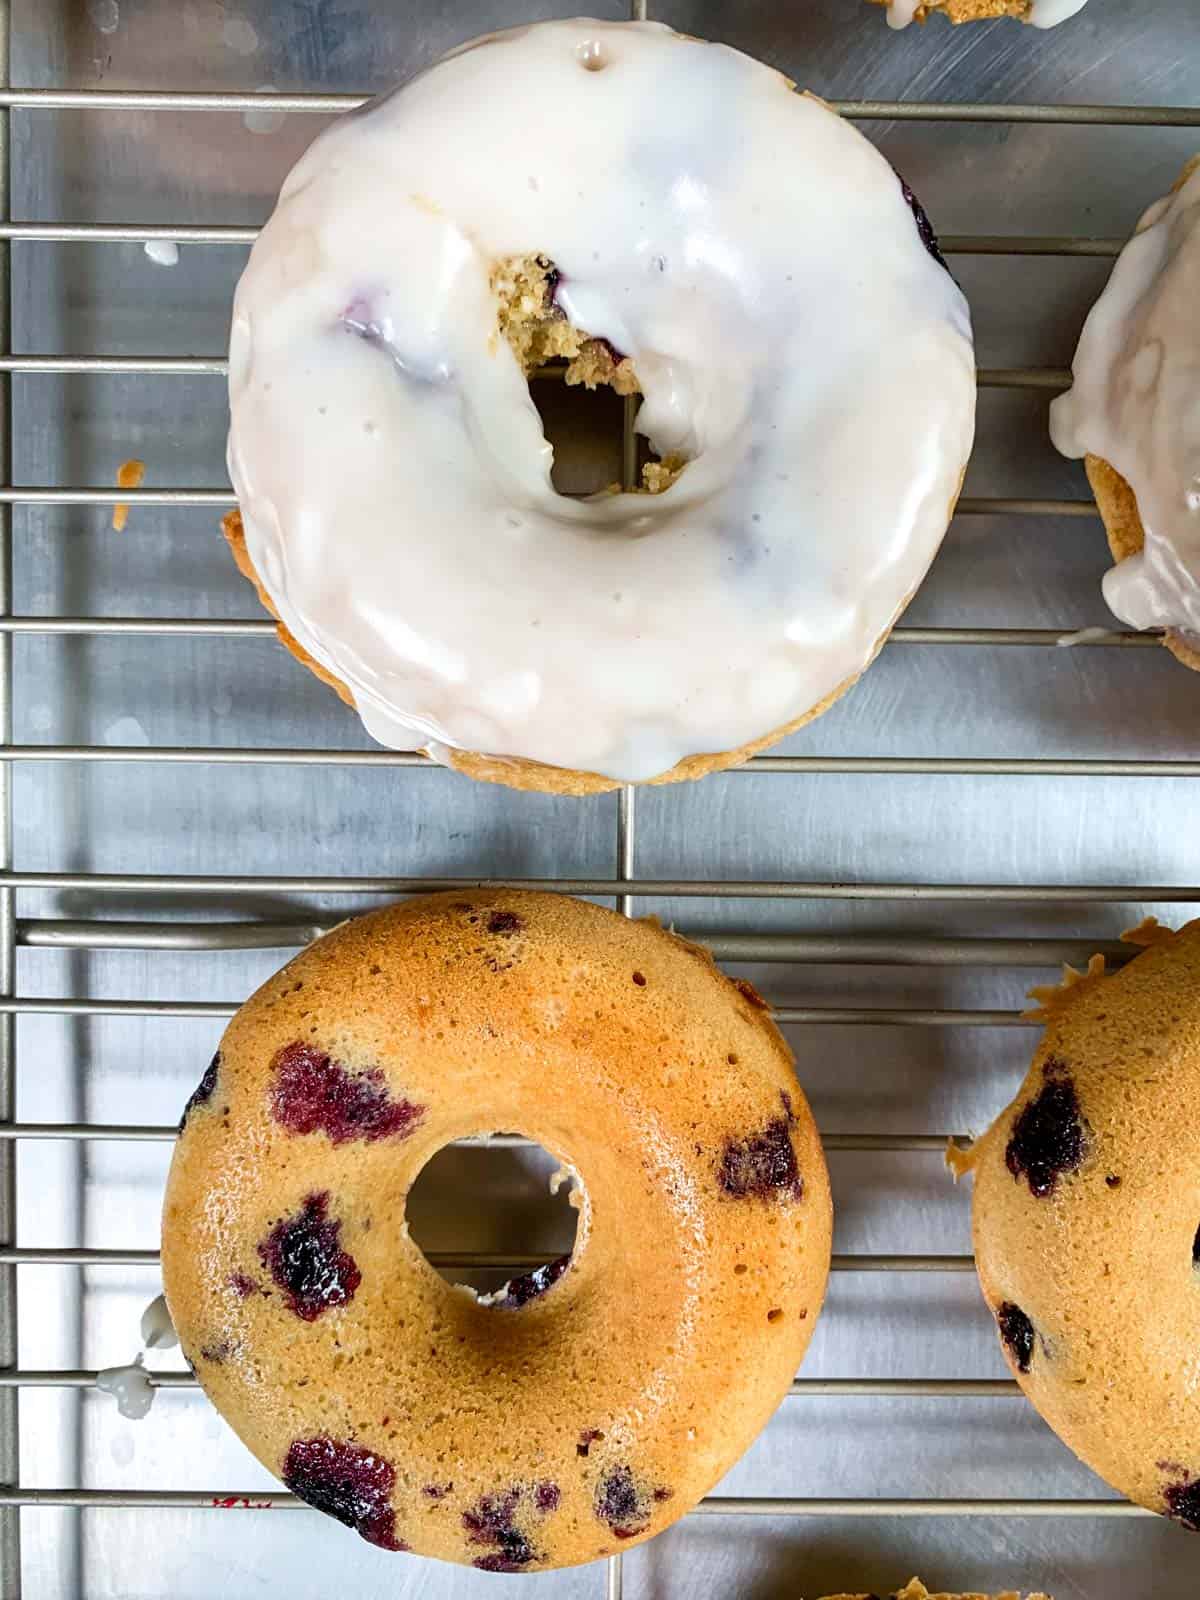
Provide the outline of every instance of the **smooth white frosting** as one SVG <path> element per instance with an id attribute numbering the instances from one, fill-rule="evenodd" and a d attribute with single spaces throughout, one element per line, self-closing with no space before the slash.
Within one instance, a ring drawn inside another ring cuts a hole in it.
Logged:
<path id="1" fill-rule="evenodd" d="M 1028 20 L 1033 26 L 1045 29 L 1055 26 L 1079 13 L 1088 0 L 1034 0 Z M 897 30 L 906 27 L 912 22 L 916 12 L 928 0 L 890 0 L 887 14 L 889 25 Z"/>
<path id="2" fill-rule="evenodd" d="M 1133 488 L 1145 534 L 1144 551 L 1122 561 L 1105 575 L 1103 590 L 1111 611 L 1135 628 L 1172 628 L 1200 636 L 1200 172 L 1198 168 L 1180 189 L 1152 207 L 1121 254 L 1108 283 L 1086 321 L 1073 363 L 1073 388 L 1051 404 L 1051 432 L 1056 447 L 1071 458 L 1090 454 L 1109 462 Z"/>
<path id="3" fill-rule="evenodd" d="M 951 278 L 926 252 L 893 170 L 858 132 L 768 68 L 729 48 L 686 39 L 663 26 L 575 20 L 516 29 L 464 46 L 401 89 L 322 135 L 290 175 L 237 290 L 231 339 L 229 462 L 252 560 L 282 619 L 310 653 L 349 687 L 368 730 L 385 745 L 426 744 L 520 757 L 632 781 L 656 776 L 692 753 L 733 749 L 796 718 L 861 670 L 935 556 L 973 439 L 974 373 L 968 306 Z M 497 332 L 492 263 L 537 252 L 562 272 L 557 299 L 575 324 L 632 357 L 646 397 L 636 424 L 658 450 L 693 458 L 664 494 L 561 498 L 550 485 L 551 452 L 516 358 Z"/>

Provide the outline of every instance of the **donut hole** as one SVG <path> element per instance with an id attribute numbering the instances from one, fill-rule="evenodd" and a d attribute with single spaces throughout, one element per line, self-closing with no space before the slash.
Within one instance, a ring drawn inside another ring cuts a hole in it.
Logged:
<path id="1" fill-rule="evenodd" d="M 464 1286 L 499 1310 L 513 1310 L 548 1291 L 563 1273 L 575 1246 L 578 1217 L 571 1181 L 560 1160 L 537 1143 L 515 1145 L 446 1145 L 432 1156 L 414 1181 L 406 1202 L 407 1234 L 427 1258 L 442 1256 L 495 1256 L 510 1264 L 496 1268 L 429 1262 L 446 1282 Z"/>
<path id="2" fill-rule="evenodd" d="M 633 415 L 629 404 L 641 395 L 633 360 L 607 341 L 573 325 L 557 301 L 562 275 L 546 256 L 535 255 L 503 259 L 492 268 L 491 287 L 497 303 L 497 324 L 527 378 L 530 396 L 553 454 L 551 484 L 564 497 L 579 498 L 616 489 L 649 494 L 660 493 L 671 485 L 686 465 L 682 457 L 659 458 L 642 435 L 631 433 L 631 459 L 625 457 L 626 429 L 632 430 Z"/>

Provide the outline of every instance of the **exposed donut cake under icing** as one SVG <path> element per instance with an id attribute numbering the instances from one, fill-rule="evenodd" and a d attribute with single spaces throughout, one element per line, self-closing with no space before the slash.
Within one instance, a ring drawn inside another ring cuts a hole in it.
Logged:
<path id="1" fill-rule="evenodd" d="M 248 1447 L 299 1496 L 387 1550 L 409 1550 L 494 1571 L 531 1571 L 586 1562 L 655 1534 L 689 1510 L 751 1443 L 793 1381 L 820 1311 L 830 1259 L 831 1201 L 822 1150 L 786 1045 L 754 989 L 721 975 L 705 952 L 649 924 L 558 895 L 482 891 L 426 897 L 345 924 L 298 955 L 239 1010 L 188 1106 L 168 1181 L 163 1220 L 163 1282 L 179 1339 L 205 1390 Z M 482 1297 L 440 1278 L 407 1232 L 406 1197 L 430 1157 L 453 1140 L 498 1132 L 519 1132 L 544 1146 L 576 1177 L 579 1218 L 574 1250 Z"/>
<path id="2" fill-rule="evenodd" d="M 924 574 L 942 539 L 973 439 L 974 373 L 969 317 L 961 291 L 926 247 L 901 184 L 885 159 L 845 121 L 746 55 L 656 26 L 578 21 L 519 28 L 466 45 L 394 93 L 322 134 L 288 179 L 238 288 L 232 326 L 230 467 L 244 522 L 244 561 L 297 646 L 348 695 L 377 739 L 525 786 L 592 788 L 725 766 L 820 711 L 865 668 Z M 642 395 L 636 423 L 657 455 L 638 492 L 570 499 L 553 491 L 549 446 L 525 380 L 537 352 L 571 361 L 575 377 Z"/>
<path id="3" fill-rule="evenodd" d="M 1200 670 L 1200 157 L 1192 160 L 1173 192 L 1146 212 L 1085 323 L 1073 364 L 1074 387 L 1051 405 L 1051 431 L 1055 444 L 1066 456 L 1084 457 L 1118 564 L 1104 576 L 1104 597 L 1116 616 L 1134 628 L 1164 628 L 1177 655 Z"/>

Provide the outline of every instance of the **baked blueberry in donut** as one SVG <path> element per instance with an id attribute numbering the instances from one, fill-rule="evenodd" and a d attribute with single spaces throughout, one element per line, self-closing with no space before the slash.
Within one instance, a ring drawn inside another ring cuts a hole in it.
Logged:
<path id="1" fill-rule="evenodd" d="M 1085 1131 L 1075 1084 L 1062 1061 L 1052 1055 L 1043 1064 L 1044 1083 L 1037 1095 L 1023 1107 L 1016 1117 L 1005 1153 L 1006 1166 L 1015 1179 L 1024 1178 L 1032 1194 L 1043 1198 L 1052 1195 L 1061 1176 L 1074 1172 L 1082 1163 L 1087 1148 Z"/>
<path id="2" fill-rule="evenodd" d="M 420 1118 L 422 1109 L 405 1098 L 392 1099 L 377 1068 L 352 1072 L 324 1051 L 300 1040 L 281 1048 L 274 1058 L 270 1101 L 275 1119 L 291 1132 L 299 1134 L 326 1133 L 335 1145 L 353 1139 L 373 1140 L 408 1136 Z"/>
<path id="3" fill-rule="evenodd" d="M 1029 1373 L 1034 1349 L 1035 1337 L 1033 1325 L 1027 1315 L 1016 1305 L 1011 1302 L 1004 1302 L 995 1313 L 1001 1338 L 1018 1370 L 1023 1373 Z"/>
<path id="4" fill-rule="evenodd" d="M 409 1547 L 395 1535 L 395 1512 L 390 1500 L 395 1481 L 395 1470 L 389 1461 L 351 1442 L 319 1437 L 295 1440 L 288 1449 L 282 1471 L 283 1482 L 301 1499 L 360 1534 L 364 1539 L 389 1551 L 404 1551 Z"/>
<path id="5" fill-rule="evenodd" d="M 312 1321 L 325 1312 L 351 1301 L 362 1280 L 355 1260 L 339 1246 L 341 1222 L 328 1216 L 329 1193 L 309 1194 L 298 1213 L 279 1220 L 258 1247 L 259 1256 L 284 1294 L 288 1307 L 305 1321 Z"/>
<path id="6" fill-rule="evenodd" d="M 196 1108 L 206 1104 L 210 1101 L 215 1090 L 221 1062 L 219 1050 L 213 1057 L 203 1074 L 196 1088 L 189 1097 L 185 1105 L 179 1125 L 181 1133 L 186 1125 L 189 1117 Z"/>

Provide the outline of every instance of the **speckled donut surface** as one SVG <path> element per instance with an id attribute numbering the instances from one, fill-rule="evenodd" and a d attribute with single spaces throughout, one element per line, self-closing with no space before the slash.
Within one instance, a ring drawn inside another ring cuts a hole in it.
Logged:
<path id="1" fill-rule="evenodd" d="M 832 1235 L 829 1187 L 821 1147 L 784 1042 L 753 989 L 724 978 L 705 953 L 651 924 L 558 896 L 482 890 L 415 900 L 345 924 L 300 954 L 241 1007 L 186 1111 L 164 1201 L 163 1268 L 168 1304 L 186 1354 L 210 1398 L 256 1456 L 299 1495 L 379 1545 L 505 1572 L 583 1563 L 649 1537 L 689 1510 L 747 1447 L 785 1393 L 811 1336 L 824 1293 Z M 512 1284 L 495 1305 L 441 1279 L 407 1235 L 406 1196 L 423 1165 L 451 1139 L 498 1131 L 517 1131 L 539 1142 L 579 1176 L 580 1213 L 573 1255 Z"/>
<path id="2" fill-rule="evenodd" d="M 994 1315 L 1007 1360 L 1025 1393 L 1056 1432 L 1084 1461 L 1127 1497 L 1196 1531 L 1200 1528 L 1200 1035 L 1200 925 L 1197 920 L 1175 935 L 1150 923 L 1126 937 L 1146 947 L 1130 964 L 1106 976 L 1102 959 L 1058 990 L 1038 992 L 1047 1029 L 1019 1095 L 965 1160 L 975 1173 L 974 1241 L 981 1286 Z"/>

